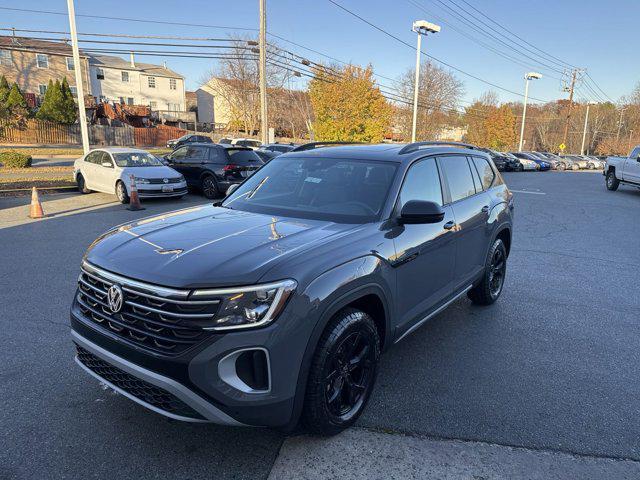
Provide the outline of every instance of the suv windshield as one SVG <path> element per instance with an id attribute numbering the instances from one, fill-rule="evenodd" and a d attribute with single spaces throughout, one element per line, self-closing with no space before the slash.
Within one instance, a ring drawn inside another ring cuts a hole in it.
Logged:
<path id="1" fill-rule="evenodd" d="M 332 221 L 343 223 L 366 223 L 376 220 L 380 215 L 397 169 L 397 165 L 393 163 L 351 159 L 313 158 L 286 158 L 276 157 L 267 164 L 246 181 L 223 202 L 223 207 L 259 213 Z"/>
<path id="2" fill-rule="evenodd" d="M 163 163 L 151 154 L 138 152 L 132 152 L 128 153 L 114 153 L 113 156 L 116 163 L 119 167 L 144 167 L 163 166 Z"/>

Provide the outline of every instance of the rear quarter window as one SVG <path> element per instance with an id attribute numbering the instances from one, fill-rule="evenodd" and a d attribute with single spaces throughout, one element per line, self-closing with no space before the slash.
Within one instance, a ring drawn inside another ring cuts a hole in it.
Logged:
<path id="1" fill-rule="evenodd" d="M 233 164 L 242 166 L 262 164 L 263 163 L 259 156 L 251 150 L 241 149 L 227 149 L 228 160 L 226 161 L 230 164 Z"/>
<path id="2" fill-rule="evenodd" d="M 473 157 L 473 162 L 479 175 L 482 186 L 484 190 L 487 190 L 493 186 L 496 176 L 494 170 L 486 159 L 478 157 Z"/>

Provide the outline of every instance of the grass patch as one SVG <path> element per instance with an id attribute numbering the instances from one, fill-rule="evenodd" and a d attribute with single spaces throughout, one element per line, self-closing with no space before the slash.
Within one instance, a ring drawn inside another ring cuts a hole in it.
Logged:
<path id="1" fill-rule="evenodd" d="M 12 174 L 16 173 L 23 174 L 27 173 L 29 177 L 37 178 L 46 176 L 48 174 L 55 174 L 59 173 L 62 174 L 66 173 L 72 176 L 73 170 L 73 166 L 52 166 L 42 167 L 34 166 L 27 170 L 19 168 L 4 168 L 0 167 L 0 182 L 2 174 Z"/>

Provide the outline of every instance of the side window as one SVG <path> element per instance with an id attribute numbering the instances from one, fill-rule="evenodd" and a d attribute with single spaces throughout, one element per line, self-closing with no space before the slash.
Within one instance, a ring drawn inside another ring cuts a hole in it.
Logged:
<path id="1" fill-rule="evenodd" d="M 640 147 L 638 147 L 633 150 L 630 156 L 631 159 L 637 159 L 640 155 Z"/>
<path id="2" fill-rule="evenodd" d="M 208 157 L 206 150 L 205 152 L 206 147 L 194 146 L 187 146 L 186 158 L 189 159 L 200 160 Z"/>
<path id="3" fill-rule="evenodd" d="M 486 190 L 490 188 L 493 184 L 495 178 L 495 174 L 493 170 L 489 164 L 486 159 L 478 157 L 473 157 L 473 163 L 474 163 L 481 180 L 484 189 Z"/>
<path id="4" fill-rule="evenodd" d="M 410 200 L 414 200 L 431 201 L 443 205 L 442 193 L 438 169 L 434 158 L 428 158 L 419 161 L 411 166 L 408 171 L 401 189 L 399 199 L 400 208 Z"/>
<path id="5" fill-rule="evenodd" d="M 209 161 L 212 163 L 226 163 L 226 157 L 224 153 L 223 149 L 219 148 L 208 148 L 209 152 Z"/>
<path id="6" fill-rule="evenodd" d="M 95 152 L 91 152 L 85 157 L 84 161 L 88 163 L 93 163 L 95 164 L 99 156 L 100 152 L 94 151 Z"/>
<path id="7" fill-rule="evenodd" d="M 107 162 L 113 167 L 113 161 L 111 158 L 110 154 L 106 152 L 99 152 L 102 154 L 97 158 L 97 163 L 102 166 L 102 163 Z"/>
<path id="8" fill-rule="evenodd" d="M 476 192 L 471 170 L 466 157 L 460 155 L 439 157 L 439 163 L 443 168 L 451 197 L 451 201 L 454 202 L 475 194 Z"/>
<path id="9" fill-rule="evenodd" d="M 173 161 L 180 160 L 184 159 L 186 156 L 188 147 L 181 147 L 179 148 L 169 155 L 169 159 Z"/>

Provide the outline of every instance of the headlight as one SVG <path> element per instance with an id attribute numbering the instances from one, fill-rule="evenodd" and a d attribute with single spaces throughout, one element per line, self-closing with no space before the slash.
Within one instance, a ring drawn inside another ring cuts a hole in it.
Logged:
<path id="1" fill-rule="evenodd" d="M 225 330 L 244 329 L 267 325 L 273 321 L 283 309 L 288 299 L 295 290 L 297 283 L 293 280 L 283 280 L 283 281 L 260 285 L 245 287 L 223 289 L 195 290 L 191 296 L 191 300 L 220 299 L 220 305 L 211 325 L 203 328 L 207 330 Z"/>
<path id="2" fill-rule="evenodd" d="M 134 179 L 135 183 L 144 184 L 149 184 L 150 182 L 149 180 L 145 178 L 135 177 Z"/>

